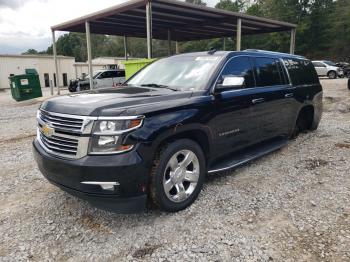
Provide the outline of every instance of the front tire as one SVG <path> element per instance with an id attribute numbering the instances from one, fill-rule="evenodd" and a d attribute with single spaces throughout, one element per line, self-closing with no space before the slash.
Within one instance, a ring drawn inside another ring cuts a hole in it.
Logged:
<path id="1" fill-rule="evenodd" d="M 153 164 L 150 176 L 150 198 L 151 202 L 164 211 L 172 212 L 176 212 L 184 209 L 191 205 L 197 198 L 202 188 L 206 172 L 205 158 L 201 147 L 193 141 L 188 139 L 180 139 L 162 148 L 155 158 Z"/>
<path id="2" fill-rule="evenodd" d="M 337 73 L 335 71 L 332 71 L 328 72 L 327 76 L 331 79 L 336 79 L 337 77 Z"/>

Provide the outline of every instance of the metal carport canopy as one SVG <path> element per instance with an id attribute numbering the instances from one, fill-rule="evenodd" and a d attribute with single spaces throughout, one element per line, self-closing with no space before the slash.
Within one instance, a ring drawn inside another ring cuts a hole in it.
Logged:
<path id="1" fill-rule="evenodd" d="M 86 32 L 85 22 L 90 22 L 90 33 L 134 37 L 147 37 L 147 22 L 146 18 L 147 10 L 146 6 L 150 3 L 151 16 L 152 38 L 157 39 L 168 40 L 169 29 L 171 33 L 171 40 L 180 41 L 185 41 L 236 36 L 238 20 L 241 20 L 241 34 L 244 35 L 286 31 L 293 31 L 297 26 L 294 24 L 228 11 L 176 1 L 166 0 L 133 0 L 60 24 L 52 27 L 52 31 Z"/>
<path id="2" fill-rule="evenodd" d="M 100 34 L 124 36 L 124 45 L 125 57 L 127 60 L 127 37 L 136 37 L 147 38 L 147 50 L 148 58 L 152 58 L 152 39 L 168 40 L 169 54 L 171 54 L 171 41 L 176 40 L 176 53 L 178 53 L 178 42 L 196 40 L 236 36 L 236 49 L 238 52 L 241 48 L 241 35 L 257 34 L 264 33 L 287 31 L 291 31 L 291 38 L 290 53 L 294 53 L 296 25 L 269 19 L 252 16 L 241 13 L 227 11 L 178 1 L 166 0 L 133 0 L 57 25 L 52 27 L 53 51 L 56 71 L 56 75 L 59 76 L 59 68 L 57 60 L 57 55 L 55 35 L 55 31 L 82 32 L 86 33 L 89 74 L 92 76 L 92 69 L 91 42 L 90 33 Z M 60 94 L 59 83 L 59 77 L 57 77 L 57 93 Z M 93 88 L 93 78 L 89 77 L 90 87 Z"/>

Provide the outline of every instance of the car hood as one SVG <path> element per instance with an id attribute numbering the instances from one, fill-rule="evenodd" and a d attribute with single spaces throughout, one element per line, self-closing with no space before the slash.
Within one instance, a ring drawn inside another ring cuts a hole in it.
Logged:
<path id="1" fill-rule="evenodd" d="M 47 100 L 42 104 L 41 109 L 52 112 L 75 115 L 98 116 L 112 116 L 134 114 L 142 114 L 150 111 L 155 108 L 164 107 L 168 107 L 172 104 L 177 104 L 182 103 L 192 95 L 192 92 L 175 91 L 167 89 L 161 88 L 127 87 L 120 88 L 98 89 L 87 92 L 83 92 L 60 96 Z"/>

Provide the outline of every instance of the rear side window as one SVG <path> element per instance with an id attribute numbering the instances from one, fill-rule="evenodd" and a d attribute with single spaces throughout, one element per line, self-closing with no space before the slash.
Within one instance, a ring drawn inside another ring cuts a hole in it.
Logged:
<path id="1" fill-rule="evenodd" d="M 246 88 L 250 88 L 255 86 L 255 81 L 252 66 L 250 60 L 250 58 L 245 56 L 241 56 L 243 57 L 235 57 L 230 60 L 229 61 L 226 65 L 222 72 L 221 78 L 221 82 L 225 77 L 230 76 L 239 76 L 244 77 L 245 81 L 245 86 Z"/>
<path id="2" fill-rule="evenodd" d="M 281 85 L 285 82 L 282 78 L 282 73 L 280 69 L 279 61 L 275 59 L 271 58 L 268 58 L 258 57 L 256 58 L 255 59 L 255 63 L 256 77 L 257 87 L 259 87 Z"/>
<path id="3" fill-rule="evenodd" d="M 311 61 L 298 59 L 284 59 L 284 62 L 288 71 L 293 85 L 317 84 L 319 83 L 319 79 L 313 64 Z"/>

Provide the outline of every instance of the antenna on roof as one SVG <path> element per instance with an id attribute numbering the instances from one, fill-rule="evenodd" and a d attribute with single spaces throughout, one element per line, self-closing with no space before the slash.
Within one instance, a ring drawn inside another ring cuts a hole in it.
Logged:
<path id="1" fill-rule="evenodd" d="M 217 50 L 215 48 L 211 48 L 208 52 L 209 56 L 210 55 L 214 54 Z"/>

